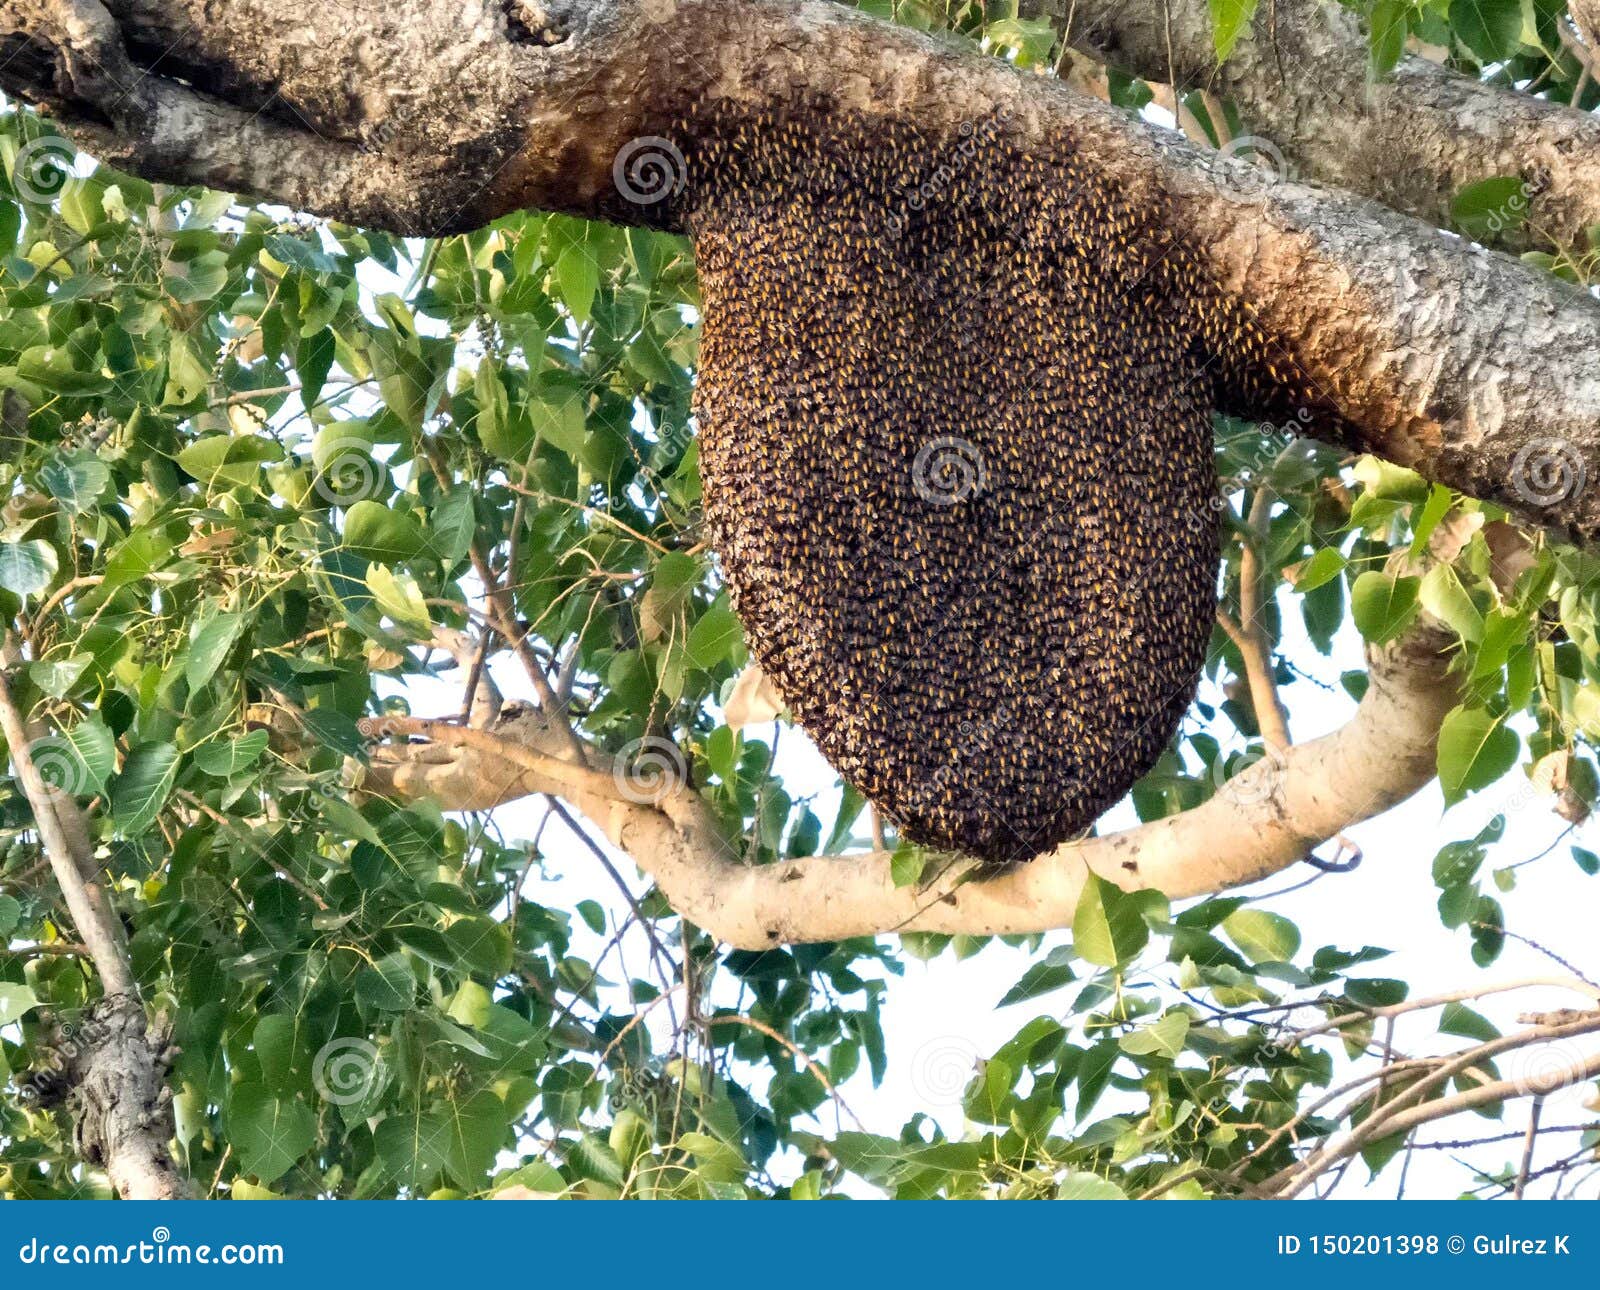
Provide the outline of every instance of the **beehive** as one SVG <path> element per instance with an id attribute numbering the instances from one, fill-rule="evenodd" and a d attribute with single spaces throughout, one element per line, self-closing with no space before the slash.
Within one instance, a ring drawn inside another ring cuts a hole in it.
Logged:
<path id="1" fill-rule="evenodd" d="M 1191 700 L 1213 623 L 1218 565 L 1210 420 L 1214 392 L 1195 336 L 1193 274 L 1153 203 L 1131 204 L 1076 159 L 1070 137 L 1024 151 L 998 119 L 943 133 L 809 104 L 758 113 L 706 114 L 685 126 L 681 220 L 693 238 L 701 276 L 705 327 L 695 401 L 708 529 L 753 651 L 824 755 L 912 840 L 1002 864 L 1028 858 L 1082 831 L 1158 758 Z"/>

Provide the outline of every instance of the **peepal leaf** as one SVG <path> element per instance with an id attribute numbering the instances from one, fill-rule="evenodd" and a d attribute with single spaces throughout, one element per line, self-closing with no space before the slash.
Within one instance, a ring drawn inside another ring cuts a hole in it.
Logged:
<path id="1" fill-rule="evenodd" d="M 120 833 L 128 838 L 139 834 L 154 820 L 169 796 L 178 770 L 179 752 L 173 744 L 163 742 L 140 744 L 129 754 L 120 773 L 112 784 L 110 793 L 113 818 Z"/>
<path id="2" fill-rule="evenodd" d="M 21 542 L 0 542 L 0 587 L 24 598 L 42 590 L 52 582 L 58 569 L 58 558 L 53 547 L 40 539 Z"/>
<path id="3" fill-rule="evenodd" d="M 1447 806 L 1457 803 L 1470 793 L 1479 790 L 1496 781 L 1515 765 L 1521 747 L 1518 735 L 1506 726 L 1504 718 L 1491 715 L 1487 710 L 1458 706 L 1447 715 L 1441 727 L 1437 756 L 1439 776 Z"/>

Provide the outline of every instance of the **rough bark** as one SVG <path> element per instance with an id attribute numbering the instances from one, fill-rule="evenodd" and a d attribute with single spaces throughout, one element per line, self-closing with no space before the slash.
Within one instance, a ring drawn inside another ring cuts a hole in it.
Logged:
<path id="1" fill-rule="evenodd" d="M 77 1025 L 63 1028 L 56 1047 L 57 1069 L 36 1074 L 28 1084 L 46 1100 L 65 1100 L 73 1116 L 79 1157 L 87 1163 L 105 1168 L 117 1193 L 125 1199 L 169 1199 L 186 1195 L 186 1188 L 166 1149 L 174 1134 L 170 1092 L 165 1085 L 169 1036 L 148 1026 L 131 968 L 120 922 L 99 880 L 74 801 L 47 785 L 30 755 L 30 733 L 13 701 L 9 684 L 0 672 L 0 724 L 19 783 L 31 809 L 56 881 L 105 991 Z"/>
<path id="2" fill-rule="evenodd" d="M 1433 778 L 1439 722 L 1459 698 L 1443 652 L 1447 634 L 1424 621 L 1396 642 L 1370 654 L 1370 686 L 1350 723 L 1328 736 L 1271 755 L 1231 779 L 1209 801 L 1185 813 L 1118 833 L 1076 841 L 996 877 L 972 882 L 970 863 L 955 858 L 929 867 L 940 875 L 921 887 L 895 887 L 888 852 L 800 859 L 752 868 L 723 833 L 693 788 L 669 776 L 648 782 L 593 749 L 584 768 L 570 763 L 561 737 L 530 715 L 491 732 L 405 718 L 368 722 L 368 731 L 428 740 L 377 746 L 365 789 L 402 798 L 431 797 L 448 810 L 481 810 L 540 791 L 565 797 L 653 879 L 676 911 L 730 945 L 750 949 L 886 932 L 923 931 L 976 935 L 1033 933 L 1070 926 L 1086 876 L 1090 871 L 1126 889 L 1151 888 L 1176 898 L 1204 895 L 1260 879 L 1301 861 L 1316 844 L 1410 796 Z"/>
<path id="3" fill-rule="evenodd" d="M 1024 10 L 1054 19 L 1075 48 L 1143 77 L 1189 89 L 1209 89 L 1234 101 L 1248 129 L 1267 138 L 1293 176 L 1363 194 L 1441 226 L 1450 226 L 1452 198 L 1468 185 L 1501 176 L 1520 176 L 1527 192 L 1526 228 L 1565 247 L 1585 247 L 1585 230 L 1600 222 L 1600 119 L 1562 104 L 1482 83 L 1419 56 L 1404 56 L 1390 77 L 1377 82 L 1371 75 L 1367 40 L 1354 15 L 1334 0 L 1277 0 L 1263 5 L 1224 63 L 1217 64 L 1208 0 L 1024 0 Z M 1572 11 L 1581 28 L 1584 0 L 1577 0 Z"/>
<path id="4" fill-rule="evenodd" d="M 1206 152 L 1051 80 L 820 0 L 569 0 L 543 7 L 549 22 L 526 25 L 532 6 L 489 0 L 409 0 L 329 6 L 310 0 L 108 0 L 18 0 L 0 15 L 0 85 L 44 100 L 107 159 L 155 178 L 210 184 L 408 233 L 465 229 L 526 205 L 633 223 L 653 218 L 619 192 L 614 166 L 631 141 L 671 138 L 685 109 L 711 98 L 755 107 L 805 91 L 861 113 L 906 113 L 934 131 L 1002 114 L 1025 141 L 1071 137 L 1081 156 L 1138 197 L 1165 197 L 1175 225 L 1225 296 L 1253 311 L 1343 421 L 1328 434 L 1585 540 L 1600 536 L 1600 490 L 1583 487 L 1600 446 L 1600 302 L 1537 270 L 1457 240 L 1381 206 L 1266 176 L 1256 167 Z"/>
<path id="5" fill-rule="evenodd" d="M 142 1004 L 134 994 L 117 994 L 100 998 L 79 1021 L 58 1031 L 54 1052 L 58 1063 L 47 1075 L 34 1074 L 29 1086 L 37 1090 L 44 1102 L 63 1097 L 73 1120 L 75 1150 L 85 1164 L 104 1169 L 117 1195 L 124 1199 L 162 1200 L 187 1198 L 188 1190 L 167 1149 L 174 1134 L 170 1090 L 166 1083 L 170 1037 L 164 1026 L 148 1026 Z"/>

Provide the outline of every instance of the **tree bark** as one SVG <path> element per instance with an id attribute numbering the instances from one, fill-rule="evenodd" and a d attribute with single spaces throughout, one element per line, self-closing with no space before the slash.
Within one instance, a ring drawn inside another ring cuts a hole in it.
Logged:
<path id="1" fill-rule="evenodd" d="M 1581 539 L 1600 537 L 1600 490 L 1584 487 L 1600 446 L 1600 302 L 1548 275 L 1374 204 L 1275 178 L 1246 163 L 1206 152 L 1045 77 L 1022 75 L 1004 63 L 820 0 L 567 0 L 542 6 L 487 0 L 401 0 L 333 6 L 301 0 L 106 0 L 18 0 L 0 16 L 0 86 L 44 100 L 106 159 L 157 179 L 210 184 L 405 233 L 465 230 L 527 205 L 637 224 L 653 217 L 619 190 L 615 165 L 630 142 L 672 139 L 687 108 L 711 99 L 756 108 L 807 93 L 859 114 L 905 113 L 933 132 L 1001 115 L 1025 142 L 1072 138 L 1080 156 L 1139 199 L 1166 201 L 1175 227 L 1226 300 L 1253 314 L 1336 414 L 1321 432 Z M 545 13 L 532 27 L 507 15 Z"/>
<path id="2" fill-rule="evenodd" d="M 74 817 L 76 803 L 47 784 L 33 761 L 30 736 L 4 675 L 0 671 L 0 726 L 19 782 L 30 807 L 55 879 L 101 981 L 103 997 L 90 1007 L 81 1021 L 61 1028 L 56 1049 L 58 1069 L 36 1073 L 28 1084 L 46 1100 L 65 1100 L 73 1116 L 78 1154 L 86 1163 L 104 1168 L 119 1196 L 128 1199 L 170 1199 L 186 1195 L 186 1187 L 167 1150 L 174 1131 L 170 1092 L 165 1085 L 169 1037 L 161 1027 L 149 1027 L 130 965 L 120 921 L 96 875 L 83 831 Z"/>
<path id="3" fill-rule="evenodd" d="M 1460 696 L 1448 672 L 1447 633 L 1426 618 L 1390 646 L 1370 651 L 1370 685 L 1350 723 L 1328 736 L 1268 756 L 1224 784 L 1210 800 L 1184 813 L 1117 833 L 1068 844 L 997 876 L 973 882 L 971 863 L 950 857 L 928 867 L 939 875 L 922 886 L 896 887 L 889 852 L 797 859 L 752 868 L 680 774 L 649 785 L 598 750 L 589 750 L 585 767 L 571 763 L 561 737 L 532 715 L 493 732 L 413 719 L 385 718 L 363 723 L 368 732 L 429 740 L 376 746 L 365 790 L 402 798 L 432 797 L 446 810 L 483 810 L 537 792 L 565 797 L 654 880 L 677 913 L 731 945 L 749 950 L 888 932 L 921 931 L 976 935 L 1033 933 L 1069 926 L 1089 872 L 1127 889 L 1152 888 L 1175 898 L 1210 894 L 1269 876 L 1302 860 L 1321 841 L 1405 799 L 1433 778 L 1439 724 Z"/>
<path id="4" fill-rule="evenodd" d="M 1462 189 L 1487 179 L 1512 175 L 1524 180 L 1526 228 L 1566 248 L 1585 249 L 1587 228 L 1600 223 L 1600 118 L 1559 103 L 1489 85 L 1414 55 L 1404 56 L 1389 77 L 1376 81 L 1371 74 L 1368 42 L 1354 15 L 1334 0 L 1275 0 L 1262 6 L 1225 61 L 1218 65 L 1208 0 L 1129 3 L 1125 0 L 1023 0 L 1022 11 L 1052 18 L 1075 49 L 1145 78 L 1188 89 L 1207 89 L 1234 101 L 1248 129 L 1265 136 L 1294 177 L 1357 192 L 1445 228 L 1452 225 L 1451 202 Z M 1576 0 L 1575 19 L 1586 0 Z"/>

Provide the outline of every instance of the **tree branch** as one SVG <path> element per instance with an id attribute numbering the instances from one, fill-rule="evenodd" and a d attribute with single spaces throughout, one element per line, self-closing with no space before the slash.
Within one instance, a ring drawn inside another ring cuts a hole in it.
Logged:
<path id="1" fill-rule="evenodd" d="M 74 805 L 45 782 L 31 756 L 29 736 L 5 675 L 0 670 L 0 724 L 16 775 L 31 809 L 56 881 L 103 987 L 104 997 L 91 1006 L 82 1023 L 56 1047 L 74 1116 L 79 1156 L 87 1163 L 104 1167 L 117 1193 L 125 1199 L 177 1199 L 187 1194 L 187 1187 L 173 1165 L 166 1146 L 174 1134 L 169 1091 L 165 1084 L 167 1035 L 148 1026 L 130 965 L 121 925 L 94 873 L 91 860 L 62 821 L 61 812 Z"/>
<path id="2" fill-rule="evenodd" d="M 566 0 L 548 5 L 553 27 L 534 42 L 491 0 L 395 0 L 387 5 L 331 6 L 312 0 L 106 0 L 123 43 L 113 48 L 103 21 L 82 47 L 61 13 L 100 9 L 95 0 L 31 0 L 0 13 L 0 52 L 25 51 L 0 63 L 0 86 L 45 103 L 107 159 L 152 177 L 224 187 L 404 233 L 461 231 L 526 206 L 627 223 L 671 223 L 661 210 L 628 202 L 613 171 L 626 144 L 679 138 L 685 112 L 715 100 L 726 111 L 794 104 L 797 93 L 858 118 L 903 114 L 935 134 L 1001 115 L 1025 146 L 1052 147 L 1062 139 L 1134 202 L 1162 201 L 1201 274 L 1226 305 L 1251 316 L 1274 342 L 1270 365 L 1305 372 L 1326 414 L 1317 431 L 1584 539 L 1600 536 L 1600 490 L 1581 487 L 1589 462 L 1600 460 L 1600 370 L 1594 363 L 1600 302 L 1539 270 L 1474 247 L 1374 204 L 1272 179 L 1255 166 L 1203 151 L 1048 77 L 1022 75 L 1006 63 L 821 0 Z M 82 75 L 84 63 L 127 68 L 113 77 Z M 1281 409 L 1230 405 L 1238 416 L 1275 416 Z M 1236 374 L 1280 385 L 1273 371 Z"/>
<path id="3" fill-rule="evenodd" d="M 1246 127 L 1268 137 L 1293 175 L 1366 195 L 1440 226 L 1451 226 L 1451 199 L 1470 184 L 1497 177 L 1518 175 L 1527 183 L 1527 226 L 1566 248 L 1585 246 L 1585 229 L 1600 221 L 1600 119 L 1562 104 L 1480 82 L 1420 57 L 1405 55 L 1388 79 L 1372 78 L 1368 43 L 1353 14 L 1334 0 L 1278 0 L 1262 5 L 1224 63 L 1218 66 L 1207 0 L 1130 3 L 1125 0 L 1023 0 L 1020 11 L 1051 18 L 1076 49 L 1144 78 L 1218 92 L 1236 102 Z"/>
<path id="4" fill-rule="evenodd" d="M 791 860 L 748 867 L 692 786 L 646 783 L 595 749 L 584 768 L 565 760 L 555 732 L 535 721 L 491 732 L 398 717 L 367 721 L 364 730 L 429 740 L 375 747 L 366 789 L 403 798 L 432 796 L 447 810 L 482 810 L 533 792 L 563 796 L 654 879 L 676 911 L 725 942 L 750 949 L 887 932 L 924 931 L 978 935 L 1031 933 L 1070 926 L 1085 878 L 1091 871 L 1125 888 L 1155 888 L 1174 898 L 1200 896 L 1258 880 L 1298 862 L 1318 843 L 1404 799 L 1433 778 L 1438 725 L 1458 699 L 1438 627 L 1424 621 L 1396 642 L 1370 652 L 1370 685 L 1352 720 L 1338 731 L 1254 764 L 1198 808 L 1123 832 L 1074 842 L 995 877 L 970 882 L 971 866 L 957 861 L 924 888 L 894 886 L 888 852 Z"/>

